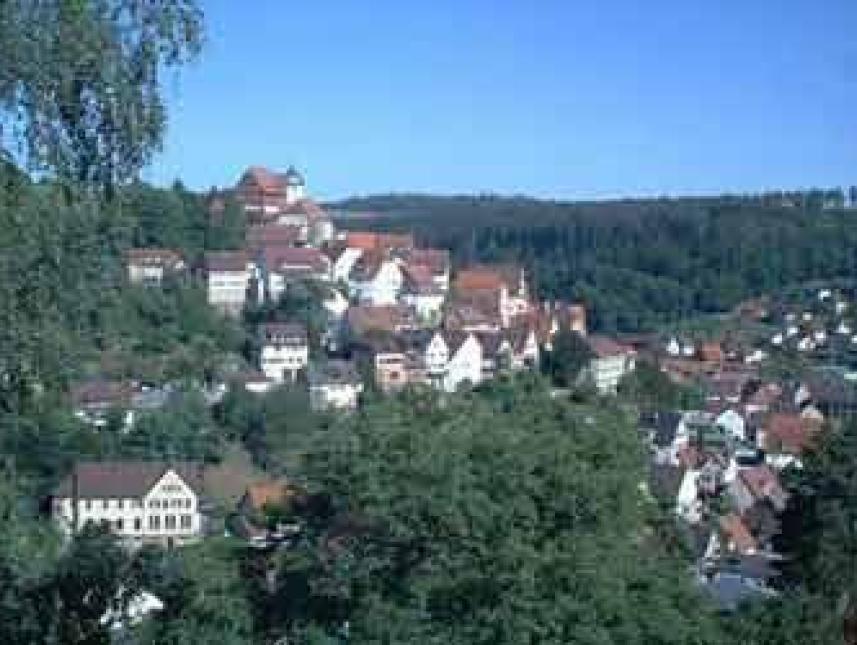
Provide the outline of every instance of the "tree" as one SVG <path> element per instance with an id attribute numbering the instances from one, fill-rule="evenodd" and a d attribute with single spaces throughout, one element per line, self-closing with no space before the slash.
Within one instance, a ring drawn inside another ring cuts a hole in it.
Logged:
<path id="1" fill-rule="evenodd" d="M 564 327 L 558 331 L 553 340 L 552 350 L 548 353 L 544 368 L 554 384 L 559 387 L 570 387 L 576 383 L 579 373 L 592 357 L 592 352 L 585 340 L 581 335 Z"/>
<path id="2" fill-rule="evenodd" d="M 691 409 L 700 408 L 703 401 L 701 394 L 690 387 L 674 383 L 657 365 L 645 360 L 638 360 L 634 370 L 623 377 L 619 382 L 618 391 L 622 397 L 635 403 L 644 411 Z"/>
<path id="3" fill-rule="evenodd" d="M 57 0 L 35 3 L 21 0 L 0 3 L 0 113 L 15 126 L 13 130 L 19 153 L 31 168 L 48 169 L 72 181 L 108 186 L 133 176 L 160 143 L 165 123 L 165 108 L 161 97 L 160 74 L 163 69 L 184 63 L 198 53 L 202 39 L 202 15 L 194 0 L 157 0 L 151 3 L 132 0 Z"/>
<path id="4" fill-rule="evenodd" d="M 630 420 L 619 411 L 573 405 L 550 398 L 544 386 L 532 383 L 501 396 L 483 397 L 479 393 L 439 400 L 421 392 L 378 403 L 320 434 L 306 461 L 306 475 L 332 497 L 338 513 L 309 543 L 303 563 L 281 569 L 280 586 L 305 600 L 288 619 L 304 625 L 308 617 L 332 635 L 347 623 L 354 642 L 441 643 L 589 643 L 636 642 L 659 643 L 717 643 L 717 626 L 705 604 L 691 591 L 684 567 L 645 538 L 650 508 L 640 499 L 638 487 L 643 477 L 641 449 Z"/>

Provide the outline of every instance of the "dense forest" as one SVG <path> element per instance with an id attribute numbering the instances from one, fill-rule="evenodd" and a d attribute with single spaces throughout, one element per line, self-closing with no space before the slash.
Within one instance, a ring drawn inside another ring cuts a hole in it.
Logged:
<path id="1" fill-rule="evenodd" d="M 594 329 L 635 333 L 698 314 L 728 311 L 743 299 L 791 285 L 822 279 L 854 279 L 857 275 L 857 210 L 845 208 L 844 196 L 838 191 L 816 191 L 807 193 L 779 193 L 771 195 L 579 203 L 485 196 L 471 197 L 383 196 L 354 199 L 337 204 L 336 209 L 361 213 L 360 218 L 340 217 L 339 226 L 414 232 L 420 243 L 451 249 L 455 263 L 517 261 L 530 269 L 538 293 L 546 299 L 574 299 L 586 303 Z"/>

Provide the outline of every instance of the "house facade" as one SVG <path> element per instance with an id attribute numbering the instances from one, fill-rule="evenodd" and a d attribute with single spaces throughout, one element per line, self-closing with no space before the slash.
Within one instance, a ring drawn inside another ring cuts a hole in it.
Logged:
<path id="1" fill-rule="evenodd" d="M 303 325 L 295 323 L 269 323 L 262 326 L 261 331 L 260 366 L 261 371 L 269 378 L 278 383 L 285 381 L 294 381 L 300 371 L 307 367 L 309 359 L 309 347 L 307 331 Z"/>
<path id="2" fill-rule="evenodd" d="M 582 372 L 582 377 L 592 383 L 598 392 L 602 394 L 608 394 L 615 393 L 621 378 L 635 369 L 635 359 L 633 350 L 618 343 L 607 337 L 589 336 L 587 341 L 593 355 L 586 367 Z"/>
<path id="3" fill-rule="evenodd" d="M 356 410 L 363 387 L 361 379 L 353 363 L 341 360 L 330 360 L 325 364 L 311 367 L 308 377 L 310 406 L 315 411 L 333 410 Z"/>
<path id="4" fill-rule="evenodd" d="M 252 266 L 246 253 L 242 251 L 207 252 L 205 259 L 205 273 L 208 303 L 216 309 L 227 315 L 239 315 L 247 300 L 251 279 L 253 275 Z"/>
<path id="5" fill-rule="evenodd" d="M 129 281 L 134 284 L 141 284 L 145 286 L 160 286 L 166 276 L 179 274 L 187 269 L 187 265 L 179 253 L 170 249 L 144 248 L 137 248 L 126 251 L 126 265 Z"/>
<path id="6" fill-rule="evenodd" d="M 168 464 L 161 462 L 113 462 L 85 462 L 76 464 L 71 474 L 64 479 L 52 497 L 51 504 L 52 518 L 66 535 L 71 535 L 88 524 L 105 525 L 121 540 L 130 546 L 138 546 L 151 543 L 176 546 L 198 540 L 203 535 L 203 517 L 200 507 L 204 478 L 201 464 Z"/>

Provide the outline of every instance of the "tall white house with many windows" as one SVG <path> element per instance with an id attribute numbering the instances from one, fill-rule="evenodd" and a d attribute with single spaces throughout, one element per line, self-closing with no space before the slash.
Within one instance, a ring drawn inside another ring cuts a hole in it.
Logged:
<path id="1" fill-rule="evenodd" d="M 260 353 L 260 369 L 269 378 L 279 383 L 288 380 L 292 381 L 296 378 L 299 371 L 306 368 L 309 360 L 309 351 L 307 330 L 303 325 L 296 323 L 267 323 L 261 327 L 262 341 Z"/>
<path id="2" fill-rule="evenodd" d="M 136 462 L 112 461 L 78 463 L 57 489 L 52 499 L 52 516 L 63 532 L 70 535 L 88 524 L 105 525 L 119 538 L 131 547 L 151 543 L 179 545 L 196 540 L 202 535 L 203 521 L 200 509 L 200 497 L 203 487 L 203 473 L 201 464 L 167 464 L 163 462 Z"/>

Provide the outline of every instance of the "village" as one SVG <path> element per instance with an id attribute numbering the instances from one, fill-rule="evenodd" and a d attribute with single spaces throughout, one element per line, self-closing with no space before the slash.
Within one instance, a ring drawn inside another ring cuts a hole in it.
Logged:
<path id="1" fill-rule="evenodd" d="M 255 349 L 246 364 L 232 366 L 228 379 L 199 386 L 207 402 L 215 406 L 232 387 L 260 397 L 276 397 L 283 386 L 304 390 L 313 411 L 347 415 L 358 409 L 367 390 L 388 396 L 408 388 L 428 387 L 447 395 L 478 386 L 501 375 L 538 370 L 561 329 L 576 335 L 587 347 L 588 359 L 577 380 L 599 396 L 612 397 L 639 363 L 653 365 L 673 382 L 700 391 L 699 409 L 645 409 L 640 412 L 639 432 L 650 453 L 650 479 L 644 486 L 647 495 L 666 505 L 684 528 L 693 551 L 697 579 L 726 609 L 751 596 L 772 595 L 778 555 L 775 543 L 787 498 L 781 478 L 787 468 L 801 468 L 801 456 L 831 422 L 854 410 L 856 400 L 847 376 L 828 369 L 824 359 L 786 375 L 767 368 L 786 353 L 811 356 L 834 344 L 847 349 L 857 346 L 845 294 L 826 288 L 816 292 L 812 307 L 792 308 L 761 302 L 749 303 L 737 317 L 746 335 L 698 338 L 676 331 L 633 337 L 608 337 L 589 333 L 584 303 L 539 301 L 523 267 L 508 264 L 454 267 L 447 249 L 421 248 L 411 234 L 336 229 L 329 214 L 308 195 L 304 178 L 294 167 L 282 174 L 252 166 L 232 189 L 211 194 L 210 217 L 219 217 L 230 199 L 239 205 L 248 221 L 244 249 L 206 252 L 203 264 L 195 266 L 174 249 L 136 248 L 126 254 L 127 281 L 154 289 L 171 279 L 195 280 L 204 286 L 209 306 L 238 321 L 251 309 L 278 302 L 297 285 L 314 284 L 326 319 L 320 334 L 297 320 L 261 320 L 255 330 Z M 68 535 L 90 522 L 106 524 L 131 547 L 154 543 L 176 546 L 201 539 L 213 530 L 207 519 L 207 473 L 203 464 L 118 462 L 78 463 L 53 496 L 52 514 Z M 249 548 L 284 549 L 302 528 L 290 520 L 289 507 L 306 499 L 299 485 L 281 478 L 247 481 L 227 524 L 216 529 L 246 540 Z M 136 414 L 164 405 L 173 386 L 96 379 L 78 384 L 72 399 L 77 418 L 98 429 L 117 411 L 127 432 L 133 432 Z"/>

